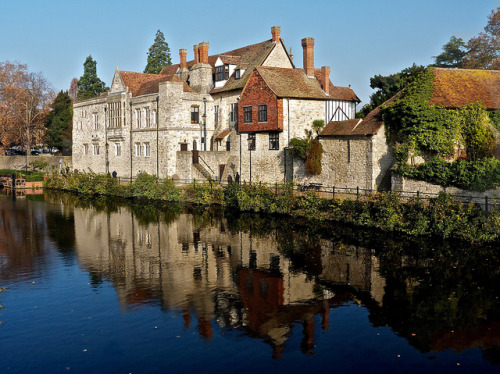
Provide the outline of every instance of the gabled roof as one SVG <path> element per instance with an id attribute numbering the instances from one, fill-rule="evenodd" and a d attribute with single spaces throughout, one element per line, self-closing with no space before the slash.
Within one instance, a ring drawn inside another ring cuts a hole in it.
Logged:
<path id="1" fill-rule="evenodd" d="M 342 121 L 330 121 L 319 135 L 320 137 L 337 136 L 366 136 L 375 135 L 379 130 L 383 123 L 378 116 L 380 111 L 379 108 L 375 108 L 365 119 L 359 119 L 359 118 Z"/>
<path id="2" fill-rule="evenodd" d="M 183 82 L 183 92 L 195 92 L 187 83 L 182 81 L 177 75 L 173 75 L 169 76 L 165 75 L 153 80 L 149 81 L 142 84 L 139 88 L 136 96 L 158 93 L 159 91 L 159 84 L 162 82 L 168 82 L 166 81 L 175 82 Z"/>
<path id="3" fill-rule="evenodd" d="M 121 71 L 120 73 L 124 82 L 125 86 L 127 86 L 133 97 L 142 95 L 158 93 L 159 91 L 159 83 L 169 81 L 176 82 L 183 82 L 183 92 L 196 92 L 179 78 L 175 73 L 171 74 L 165 74 L 161 75 L 129 72 L 125 72 Z"/>
<path id="4" fill-rule="evenodd" d="M 267 67 L 257 66 L 254 70 L 258 72 L 268 86 L 278 97 L 285 98 L 297 98 L 320 99 L 325 100 L 330 98 L 323 91 L 317 79 L 308 77 L 305 73 L 303 69 L 295 69 L 283 68 Z"/>
<path id="5" fill-rule="evenodd" d="M 354 119 L 343 121 L 330 121 L 319 135 L 320 136 L 369 136 L 377 134 L 380 129 L 383 125 L 383 121 L 381 115 L 381 105 L 371 111 L 364 119 Z M 402 91 L 401 91 L 385 102 L 384 105 L 390 104 L 402 95 Z"/>
<path id="6" fill-rule="evenodd" d="M 120 71 L 121 76 L 125 85 L 129 90 L 132 94 L 132 96 L 137 96 L 140 86 L 145 83 L 159 78 L 158 74 L 151 74 L 131 72 L 124 71 Z"/>
<path id="7" fill-rule="evenodd" d="M 211 94 L 239 89 L 242 89 L 245 85 L 252 72 L 254 67 L 261 65 L 265 60 L 276 44 L 271 39 L 263 42 L 251 45 L 223 53 L 220 55 L 231 56 L 238 56 L 240 60 L 237 67 L 246 69 L 244 74 L 239 79 L 235 79 L 234 74 L 230 77 L 224 86 L 220 88 L 212 89 Z"/>
<path id="8" fill-rule="evenodd" d="M 330 98 L 336 100 L 361 102 L 361 101 L 350 87 L 346 87 L 334 86 L 330 79 L 329 84 L 329 92 Z M 315 75 L 316 79 L 320 80 L 321 69 L 315 69 Z"/>
<path id="9" fill-rule="evenodd" d="M 435 77 L 433 81 L 434 87 L 432 98 L 428 104 L 434 105 L 438 105 L 450 108 L 455 108 L 479 101 L 489 109 L 500 109 L 500 70 L 458 69 L 434 68 L 433 71 Z"/>

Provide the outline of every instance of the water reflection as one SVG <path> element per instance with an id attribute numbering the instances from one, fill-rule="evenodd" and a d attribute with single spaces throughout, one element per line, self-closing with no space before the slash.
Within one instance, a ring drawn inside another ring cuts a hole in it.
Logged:
<path id="1" fill-rule="evenodd" d="M 263 340 L 271 346 L 273 358 L 281 358 L 297 325 L 302 325 L 301 349 L 304 354 L 313 354 L 317 343 L 316 333 L 331 329 L 331 310 L 348 305 L 358 305 L 367 309 L 372 326 L 388 326 L 421 352 L 460 351 L 473 347 L 482 348 L 484 359 L 499 365 L 500 329 L 500 275 L 495 248 L 476 247 L 458 248 L 456 243 L 404 242 L 400 238 L 356 231 L 343 227 L 312 227 L 287 219 L 270 219 L 257 216 L 227 216 L 215 211 L 194 212 L 178 207 L 159 210 L 150 205 L 111 202 L 103 200 L 88 200 L 67 195 L 51 195 L 47 197 L 48 208 L 41 208 L 31 201 L 2 203 L 0 210 L 0 279 L 14 279 L 27 273 L 43 271 L 36 259 L 44 255 L 44 236 L 48 237 L 65 256 L 75 256 L 79 264 L 89 274 L 89 282 L 97 291 L 105 281 L 112 283 L 123 311 L 132 311 L 146 307 L 159 307 L 166 311 L 178 311 L 182 316 L 185 328 L 190 328 L 195 320 L 197 333 L 205 340 L 213 339 L 215 328 L 243 331 L 248 336 Z"/>

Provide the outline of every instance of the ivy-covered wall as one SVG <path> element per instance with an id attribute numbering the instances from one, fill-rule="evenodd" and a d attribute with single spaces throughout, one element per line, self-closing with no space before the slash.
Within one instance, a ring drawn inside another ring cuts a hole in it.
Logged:
<path id="1" fill-rule="evenodd" d="M 461 188 L 482 191 L 500 186 L 500 160 L 493 158 L 496 141 L 491 126 L 499 126 L 500 115 L 495 111 L 489 113 L 481 103 L 472 103 L 460 108 L 448 108 L 430 105 L 434 88 L 434 70 L 431 68 L 420 74 L 412 84 L 393 102 L 382 107 L 382 114 L 386 129 L 386 136 L 398 163 L 396 171 L 403 176 L 446 186 L 455 186 Z M 414 156 L 423 159 L 424 163 L 414 166 L 408 164 Z"/>

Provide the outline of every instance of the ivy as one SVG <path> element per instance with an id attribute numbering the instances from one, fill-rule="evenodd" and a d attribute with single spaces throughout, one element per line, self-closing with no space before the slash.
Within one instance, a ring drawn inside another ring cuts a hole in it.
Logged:
<path id="1" fill-rule="evenodd" d="M 313 139 L 313 134 L 311 130 L 306 130 L 307 139 L 292 138 L 289 143 L 290 150 L 293 157 L 299 158 L 305 162 L 306 172 L 310 175 L 320 175 L 322 170 L 321 164 L 323 151 L 323 148 L 318 139 L 318 135 L 324 126 L 324 120 L 314 120 L 312 126 L 313 129 L 316 133 L 316 138 Z"/>
<path id="2" fill-rule="evenodd" d="M 392 103 L 382 106 L 382 115 L 386 128 L 386 135 L 398 163 L 397 171 L 404 176 L 446 186 L 455 186 L 466 189 L 483 190 L 500 186 L 498 175 L 498 160 L 492 159 L 495 143 L 495 139 L 489 123 L 499 127 L 500 117 L 498 111 L 489 112 L 479 103 L 473 103 L 457 109 L 450 109 L 429 104 L 434 89 L 433 82 L 434 76 L 433 69 L 430 68 L 418 76 Z M 410 167 L 407 163 L 411 156 L 422 156 L 426 162 L 418 167 Z M 446 161 L 454 156 L 457 149 L 465 149 L 466 159 L 453 162 Z"/>

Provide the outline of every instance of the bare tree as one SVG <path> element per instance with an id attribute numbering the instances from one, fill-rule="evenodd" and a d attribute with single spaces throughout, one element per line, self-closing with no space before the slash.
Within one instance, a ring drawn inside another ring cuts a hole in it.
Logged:
<path id="1" fill-rule="evenodd" d="M 76 101 L 78 89 L 78 80 L 77 78 L 73 78 L 71 81 L 69 91 L 68 89 L 68 94 L 73 102 Z"/>

